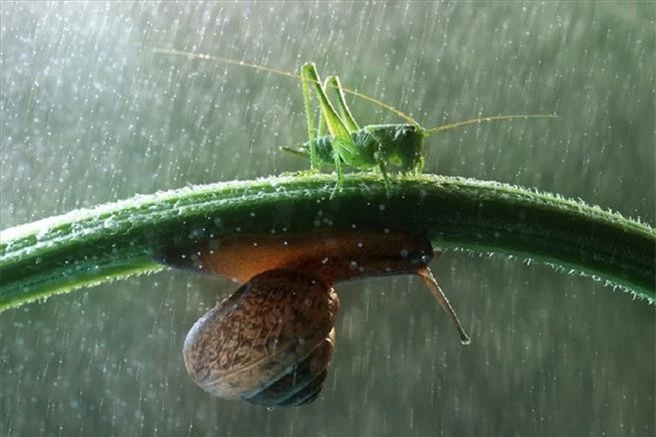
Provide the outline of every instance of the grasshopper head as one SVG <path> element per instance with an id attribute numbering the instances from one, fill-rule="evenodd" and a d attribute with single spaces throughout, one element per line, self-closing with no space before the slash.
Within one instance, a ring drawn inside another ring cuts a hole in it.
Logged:
<path id="1" fill-rule="evenodd" d="M 397 167 L 399 171 L 406 173 L 420 173 L 423 169 L 423 155 L 424 131 L 419 125 L 409 124 L 396 124 L 372 126 L 368 127 L 368 131 L 377 141 L 377 145 L 378 153 L 385 163 Z"/>
<path id="2" fill-rule="evenodd" d="M 419 125 L 407 124 L 398 128 L 396 135 L 398 137 L 397 141 L 396 154 L 398 158 L 401 171 L 409 173 L 420 173 L 423 171 L 424 159 L 424 131 Z"/>

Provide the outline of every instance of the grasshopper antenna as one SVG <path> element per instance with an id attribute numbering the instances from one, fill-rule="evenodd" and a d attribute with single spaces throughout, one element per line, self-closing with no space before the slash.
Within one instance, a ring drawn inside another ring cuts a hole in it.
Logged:
<path id="1" fill-rule="evenodd" d="M 422 129 L 420 124 L 414 119 L 397 108 L 377 99 L 348 88 L 342 87 L 344 92 L 366 101 L 373 103 L 393 113 L 409 123 L 414 125 L 424 132 L 424 137 L 429 137 L 439 132 L 467 125 L 492 121 L 537 118 L 557 118 L 558 116 L 554 114 L 529 114 L 505 115 L 482 117 L 456 122 L 450 123 L 426 130 Z M 186 57 L 192 59 L 197 59 L 215 61 L 231 65 L 245 67 L 261 71 L 297 79 L 302 79 L 300 75 L 286 71 L 262 65 L 228 58 L 214 55 L 162 48 L 155 48 L 153 52 L 168 55 Z M 334 85 L 329 84 L 328 86 L 334 87 Z M 308 78 L 308 81 L 315 82 Z"/>
<path id="2" fill-rule="evenodd" d="M 238 66 L 250 68 L 257 70 L 297 79 L 301 80 L 301 76 L 290 72 L 266 66 L 213 55 L 183 51 L 173 49 L 155 48 L 153 52 L 167 55 L 187 57 L 191 59 L 197 59 L 215 61 Z M 375 104 L 393 113 L 408 122 L 416 126 L 420 127 L 419 123 L 411 117 L 400 110 L 386 103 L 374 98 L 361 93 L 352 89 L 341 87 L 344 92 L 364 100 Z M 333 84 L 328 86 L 335 87 Z"/>
<path id="3" fill-rule="evenodd" d="M 430 129 L 424 130 L 424 137 L 429 137 L 439 132 L 473 124 L 477 124 L 485 122 L 504 120 L 526 119 L 533 118 L 558 118 L 558 115 L 554 114 L 518 114 L 516 115 L 505 115 L 481 117 L 477 118 L 444 124 Z"/>

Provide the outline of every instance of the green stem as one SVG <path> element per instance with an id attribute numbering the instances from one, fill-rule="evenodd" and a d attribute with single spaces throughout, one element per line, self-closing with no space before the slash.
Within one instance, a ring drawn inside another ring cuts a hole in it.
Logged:
<path id="1" fill-rule="evenodd" d="M 335 181 L 330 175 L 270 178 L 251 181 L 220 183 L 141 196 L 87 210 L 80 210 L 0 232 L 0 310 L 58 293 L 135 274 L 155 271 L 164 268 L 153 260 L 153 254 L 162 248 L 235 233 L 302 233 L 321 227 L 343 228 L 355 225 L 373 225 L 414 232 L 425 232 L 436 246 L 465 248 L 478 251 L 510 254 L 545 262 L 607 281 L 653 303 L 656 299 L 656 231 L 652 227 L 577 201 L 499 183 L 428 175 L 394 178 L 388 194 L 380 177 L 369 174 L 354 174 L 346 177 L 343 190 L 333 199 L 329 200 Z"/>

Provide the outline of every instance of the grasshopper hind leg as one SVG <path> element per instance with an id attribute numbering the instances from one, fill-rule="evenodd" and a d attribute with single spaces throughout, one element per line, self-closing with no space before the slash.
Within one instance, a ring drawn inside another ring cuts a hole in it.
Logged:
<path id="1" fill-rule="evenodd" d="M 328 98 L 325 88 L 320 79 L 314 63 L 306 63 L 302 69 L 302 79 L 304 99 L 306 106 L 306 115 L 308 119 L 308 130 L 311 142 L 316 136 L 316 129 L 311 124 L 311 106 L 309 86 L 311 82 L 315 88 L 315 92 L 320 104 L 321 113 L 332 138 L 334 161 L 337 174 L 337 185 L 330 198 L 334 197 L 337 191 L 341 190 L 343 183 L 343 173 L 342 164 L 345 163 L 343 158 L 345 150 L 356 151 L 356 146 L 352 137 L 352 128 L 355 124 L 348 108 L 343 106 L 343 92 L 340 93 L 341 85 L 335 77 L 329 77 L 326 83 L 330 84 L 335 83 L 338 88 L 338 102 L 340 111 L 345 118 L 342 118 Z M 310 155 L 317 159 L 315 146 L 311 145 Z"/>
<path id="2" fill-rule="evenodd" d="M 309 150 L 310 165 L 311 171 L 318 171 L 318 162 L 315 142 L 317 138 L 317 127 L 313 122 L 314 116 L 312 106 L 310 90 L 310 83 L 312 80 L 305 72 L 303 68 L 301 76 L 301 81 L 305 115 L 307 126 L 310 145 Z M 321 128 L 321 117 L 320 115 L 319 124 L 319 131 Z"/>
<path id="3" fill-rule="evenodd" d="M 337 97 L 337 109 L 345 125 L 348 129 L 350 133 L 360 129 L 351 112 L 346 102 L 343 88 L 341 82 L 337 76 L 329 76 L 324 83 L 324 90 L 333 89 Z"/>

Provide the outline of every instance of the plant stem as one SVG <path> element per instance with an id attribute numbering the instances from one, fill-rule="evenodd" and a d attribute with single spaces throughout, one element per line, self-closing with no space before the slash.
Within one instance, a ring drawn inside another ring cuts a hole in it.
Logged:
<path id="1" fill-rule="evenodd" d="M 67 214 L 0 231 L 0 310 L 58 293 L 135 274 L 155 271 L 165 267 L 155 262 L 153 255 L 162 248 L 174 244 L 191 244 L 204 238 L 218 239 L 232 233 L 300 233 L 323 227 L 338 229 L 360 225 L 373 225 L 428 235 L 437 248 L 453 247 L 514 255 L 545 262 L 616 285 L 651 303 L 656 302 L 656 232 L 653 227 L 583 203 L 558 196 L 498 183 L 430 175 L 393 178 L 389 194 L 379 176 L 368 174 L 351 174 L 346 177 L 343 190 L 333 199 L 329 200 L 335 181 L 331 175 L 311 175 L 219 183 L 139 196 L 90 209 L 73 211 Z"/>

